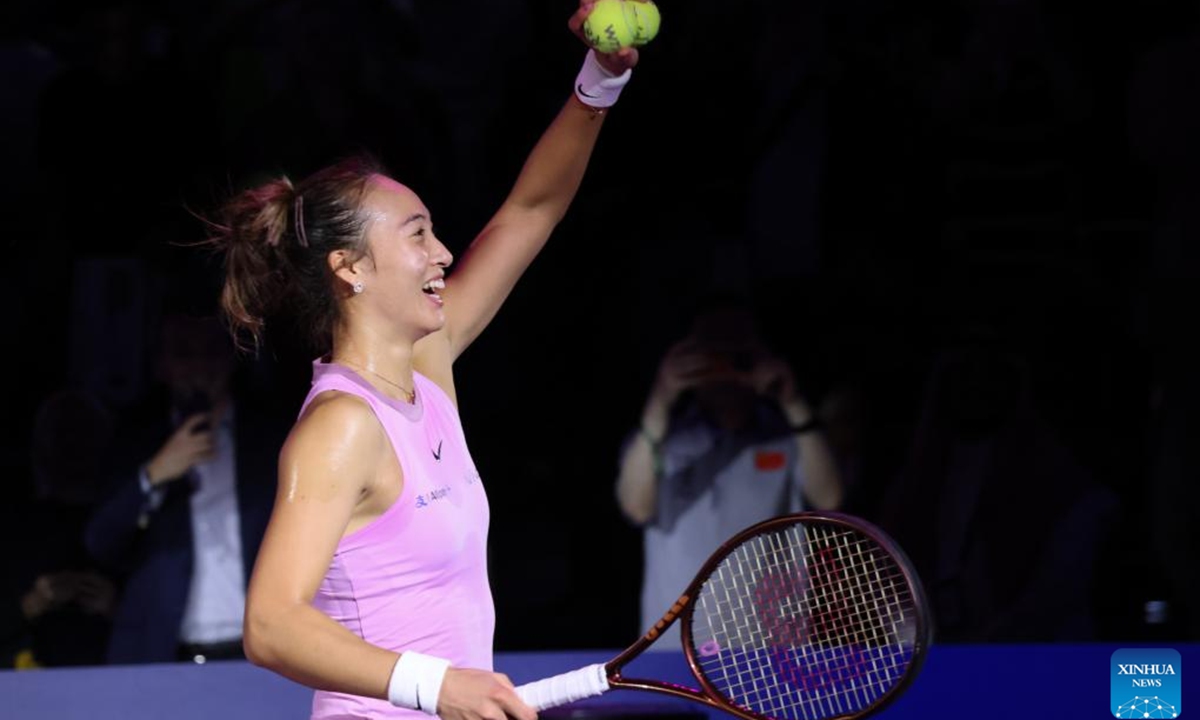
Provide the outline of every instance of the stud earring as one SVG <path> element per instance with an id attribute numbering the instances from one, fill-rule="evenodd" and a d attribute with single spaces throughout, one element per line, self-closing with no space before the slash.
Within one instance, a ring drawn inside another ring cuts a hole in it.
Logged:
<path id="1" fill-rule="evenodd" d="M 364 291 L 364 286 L 361 281 L 357 281 L 353 284 L 352 289 L 355 294 L 360 294 Z"/>

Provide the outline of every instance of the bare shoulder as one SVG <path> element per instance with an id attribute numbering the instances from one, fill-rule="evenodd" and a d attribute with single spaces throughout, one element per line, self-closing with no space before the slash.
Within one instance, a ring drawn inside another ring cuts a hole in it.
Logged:
<path id="1" fill-rule="evenodd" d="M 293 437 L 306 438 L 311 435 L 316 441 L 323 437 L 329 440 L 340 441 L 362 435 L 378 435 L 381 428 L 370 405 L 362 398 L 353 394 L 336 390 L 329 390 L 316 396 L 298 420 L 293 430 Z"/>
<path id="2" fill-rule="evenodd" d="M 312 485 L 332 489 L 349 484 L 360 490 L 370 482 L 381 453 L 388 447 L 385 433 L 374 412 L 365 400 L 355 395 L 338 391 L 327 391 L 314 398 L 294 426 L 282 449 L 280 460 L 280 474 L 291 478 L 294 485 Z"/>

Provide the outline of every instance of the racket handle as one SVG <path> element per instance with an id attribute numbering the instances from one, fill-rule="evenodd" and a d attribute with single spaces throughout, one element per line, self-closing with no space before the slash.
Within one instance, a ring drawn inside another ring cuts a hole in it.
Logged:
<path id="1" fill-rule="evenodd" d="M 516 687 L 515 691 L 523 702 L 538 711 L 562 705 L 586 698 L 600 695 L 610 689 L 604 663 L 599 663 Z"/>

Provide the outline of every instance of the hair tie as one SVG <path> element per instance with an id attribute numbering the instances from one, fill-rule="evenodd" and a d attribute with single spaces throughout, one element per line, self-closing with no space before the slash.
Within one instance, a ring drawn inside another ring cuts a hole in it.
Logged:
<path id="1" fill-rule="evenodd" d="M 296 235 L 301 246 L 306 248 L 309 246 L 306 235 L 304 226 L 303 205 L 303 196 L 298 194 L 295 199 L 294 204 L 294 225 Z"/>

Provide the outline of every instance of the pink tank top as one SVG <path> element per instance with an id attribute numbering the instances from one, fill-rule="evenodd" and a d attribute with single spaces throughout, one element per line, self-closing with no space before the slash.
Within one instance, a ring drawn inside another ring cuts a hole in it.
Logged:
<path id="1" fill-rule="evenodd" d="M 489 509 L 482 482 L 468 451 L 458 413 L 449 397 L 431 380 L 414 373 L 416 400 L 412 405 L 383 396 L 348 367 L 316 361 L 312 386 L 303 408 L 322 392 L 336 390 L 359 396 L 371 406 L 389 438 L 404 475 L 402 495 L 380 517 L 340 540 L 329 568 L 312 602 L 315 607 L 370 643 L 399 653 L 408 649 L 448 659 L 453 666 L 492 670 L 495 616 L 486 563 Z M 424 713 L 397 708 L 386 701 L 333 692 L 316 691 L 311 718 L 428 718 Z"/>

